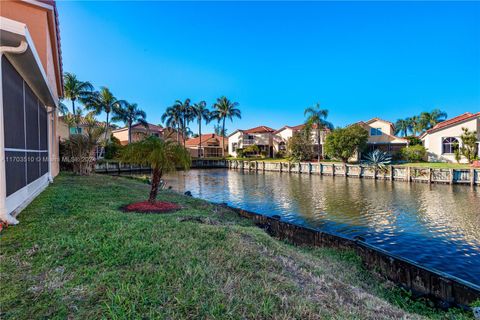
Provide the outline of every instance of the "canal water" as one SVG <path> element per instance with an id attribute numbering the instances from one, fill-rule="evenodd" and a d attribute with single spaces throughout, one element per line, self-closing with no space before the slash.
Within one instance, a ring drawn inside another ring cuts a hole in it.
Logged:
<path id="1" fill-rule="evenodd" d="M 183 192 L 188 190 L 196 197 L 219 203 L 226 203 L 232 206 L 267 215 L 280 215 L 283 220 L 312 227 L 351 238 L 361 236 L 370 244 L 423 265 L 452 275 L 480 286 L 480 188 L 458 185 L 431 185 L 418 183 L 394 182 L 375 180 L 273 172 L 260 172 L 220 169 L 205 169 L 180 172 L 167 176 L 166 182 L 176 190 Z"/>

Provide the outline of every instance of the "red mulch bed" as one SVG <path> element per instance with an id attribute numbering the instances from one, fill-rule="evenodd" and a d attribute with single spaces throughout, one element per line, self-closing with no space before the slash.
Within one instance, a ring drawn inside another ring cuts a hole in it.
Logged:
<path id="1" fill-rule="evenodd" d="M 163 213 L 175 211 L 181 209 L 181 206 L 174 203 L 161 201 L 157 201 L 153 204 L 147 201 L 138 202 L 127 205 L 121 208 L 125 212 L 130 212 L 153 213 Z"/>

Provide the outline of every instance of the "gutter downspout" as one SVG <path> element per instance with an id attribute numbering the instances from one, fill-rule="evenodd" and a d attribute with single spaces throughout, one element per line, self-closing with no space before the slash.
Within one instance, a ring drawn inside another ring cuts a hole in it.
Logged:
<path id="1" fill-rule="evenodd" d="M 8 213 L 6 207 L 6 172 L 5 161 L 6 161 L 5 154 L 4 127 L 3 104 L 3 87 L 1 67 L 0 65 L 0 106 L 1 104 L 0 113 L 0 171 L 1 175 L 5 178 L 0 179 L 0 220 L 8 223 L 14 225 L 19 223 L 19 221 Z M 0 46 L 0 62 L 5 53 L 16 54 L 22 54 L 27 50 L 28 46 L 27 42 L 22 40 L 19 46 L 17 47 Z"/>

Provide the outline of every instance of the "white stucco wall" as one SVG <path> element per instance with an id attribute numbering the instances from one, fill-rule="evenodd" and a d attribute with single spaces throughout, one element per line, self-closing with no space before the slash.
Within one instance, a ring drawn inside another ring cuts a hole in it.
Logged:
<path id="1" fill-rule="evenodd" d="M 467 128 L 471 131 L 477 131 L 477 140 L 480 140 L 480 115 L 479 117 L 450 126 L 438 131 L 427 134 L 425 136 L 423 139 L 424 145 L 427 150 L 428 154 L 428 160 L 434 162 L 456 162 L 454 154 L 442 154 L 442 142 L 444 138 L 449 137 L 454 137 L 458 139 L 461 145 L 462 143 L 460 137 L 463 133 L 462 128 Z M 467 159 L 462 156 L 461 163 L 467 163 Z"/>

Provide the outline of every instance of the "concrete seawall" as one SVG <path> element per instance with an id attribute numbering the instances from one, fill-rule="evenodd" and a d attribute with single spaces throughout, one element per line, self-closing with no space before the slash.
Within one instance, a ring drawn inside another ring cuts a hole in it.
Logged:
<path id="1" fill-rule="evenodd" d="M 229 207 L 241 216 L 252 220 L 260 227 L 274 237 L 285 240 L 297 245 L 302 245 L 352 250 L 361 257 L 363 263 L 367 269 L 375 271 L 400 286 L 409 290 L 415 295 L 429 298 L 442 308 L 447 308 L 453 306 L 467 307 L 471 303 L 480 298 L 480 286 L 462 280 L 453 276 L 421 266 L 412 261 L 389 253 L 384 250 L 371 246 L 363 241 L 349 239 L 336 235 L 282 221 L 277 217 L 270 217 L 236 208 Z"/>
<path id="2" fill-rule="evenodd" d="M 387 166 L 385 171 L 378 170 L 371 166 L 365 165 L 356 165 L 336 163 L 275 162 L 257 161 L 228 160 L 227 163 L 228 168 L 261 172 L 269 171 L 290 173 L 323 175 L 330 176 L 338 176 L 348 178 L 359 178 L 411 182 L 451 184 L 465 184 L 473 186 L 480 185 L 480 169 L 468 168 L 470 169 L 444 169 L 420 167 L 392 166 Z"/>

